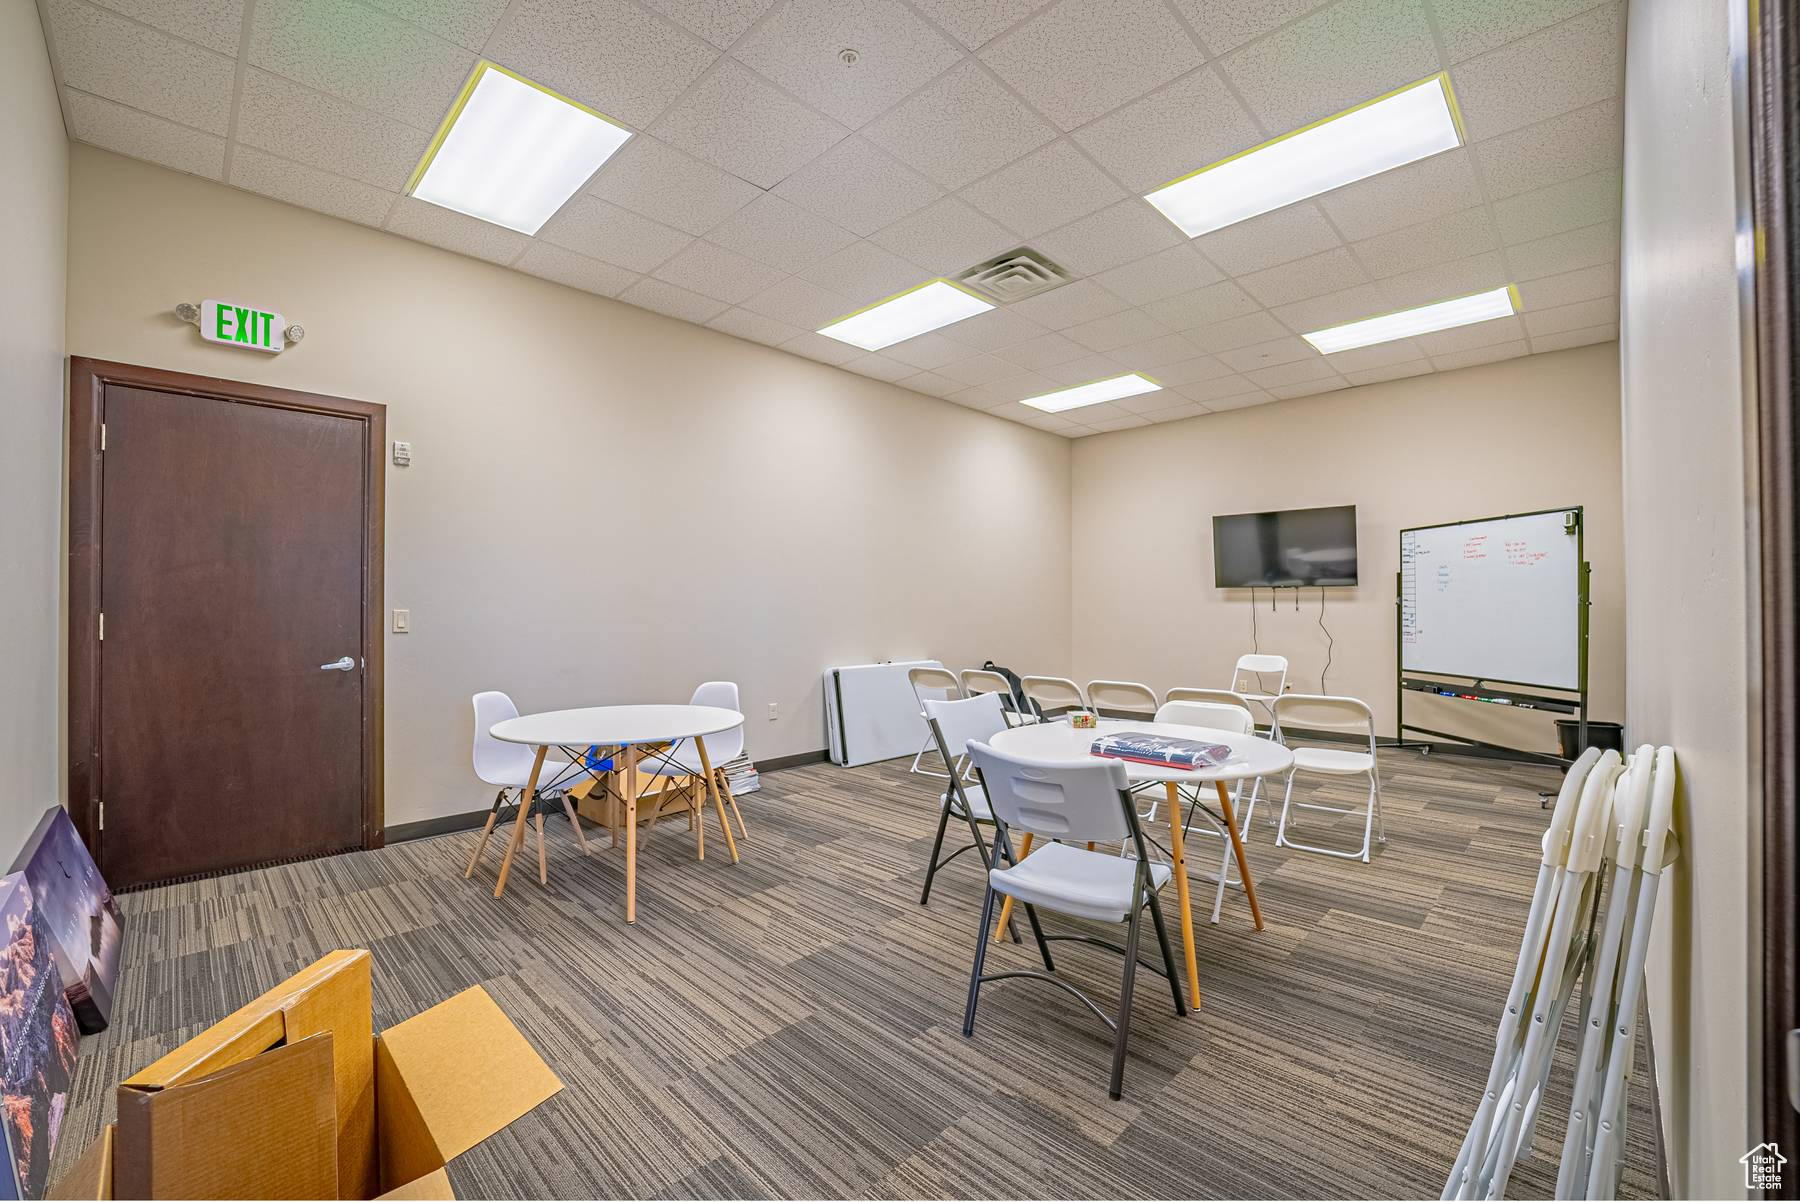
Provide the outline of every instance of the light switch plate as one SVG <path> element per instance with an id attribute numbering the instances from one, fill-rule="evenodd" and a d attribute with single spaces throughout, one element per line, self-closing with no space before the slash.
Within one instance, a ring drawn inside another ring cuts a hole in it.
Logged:
<path id="1" fill-rule="evenodd" d="M 410 610 L 401 608 L 397 608 L 392 611 L 392 628 L 394 633 L 407 633 L 410 629 Z"/>
<path id="2" fill-rule="evenodd" d="M 409 466 L 412 460 L 412 450 L 410 442 L 395 440 L 392 445 L 392 460 L 395 465 L 402 466 Z"/>

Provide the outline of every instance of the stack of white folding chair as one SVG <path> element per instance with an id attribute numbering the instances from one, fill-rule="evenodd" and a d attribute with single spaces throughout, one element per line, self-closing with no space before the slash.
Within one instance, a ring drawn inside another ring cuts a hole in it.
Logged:
<path id="1" fill-rule="evenodd" d="M 1670 827 L 1676 768 L 1673 749 L 1644 746 L 1624 761 L 1615 751 L 1588 750 L 1565 777 L 1544 842 L 1541 866 L 1483 1097 L 1441 1197 L 1445 1199 L 1501 1199 L 1516 1162 L 1529 1154 L 1565 1013 L 1578 982 L 1582 985 L 1577 1063 L 1569 1122 L 1557 1179 L 1556 1198 L 1612 1199 L 1616 1196 L 1645 958 L 1660 878 L 1677 853 Z"/>

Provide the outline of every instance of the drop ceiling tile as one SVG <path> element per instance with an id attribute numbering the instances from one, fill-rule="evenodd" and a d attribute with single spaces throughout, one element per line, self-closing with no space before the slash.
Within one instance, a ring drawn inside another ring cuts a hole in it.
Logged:
<path id="1" fill-rule="evenodd" d="M 429 132 L 435 132 L 474 66 L 477 56 L 463 48 L 438 39 L 409 24 L 351 0 L 257 0 L 248 45 L 247 62 Z"/>
<path id="2" fill-rule="evenodd" d="M 235 186 L 305 208 L 369 226 L 381 227 L 398 198 L 398 194 L 277 157 L 248 146 L 241 145 L 234 148 L 228 182 Z"/>
<path id="3" fill-rule="evenodd" d="M 1534 352 L 1546 352 L 1618 340 L 1619 334 L 1617 325 L 1610 323 L 1602 325 L 1552 334 L 1532 336 L 1530 340 Z"/>
<path id="4" fill-rule="evenodd" d="M 1366 283 L 1369 278 L 1347 248 L 1340 247 L 1237 278 L 1237 283 L 1263 306 L 1272 308 Z"/>
<path id="5" fill-rule="evenodd" d="M 653 271 L 694 240 L 688 235 L 591 196 L 579 193 L 542 227 L 539 237 L 563 247 L 643 274 Z"/>
<path id="6" fill-rule="evenodd" d="M 191 174 L 217 179 L 223 175 L 226 140 L 78 90 L 64 89 L 65 104 L 70 120 L 70 136 L 80 141 Z"/>
<path id="7" fill-rule="evenodd" d="M 590 194 L 693 235 L 704 235 L 762 193 L 754 185 L 681 151 L 646 133 L 635 134 L 599 171 L 586 189 Z"/>
<path id="8" fill-rule="evenodd" d="M 1089 429 L 1098 432 L 1112 432 L 1149 425 L 1150 423 L 1146 418 L 1133 414 L 1125 414 L 1118 416 L 1109 417 L 1089 424 Z"/>
<path id="9" fill-rule="evenodd" d="M 842 295 L 858 306 L 874 303 L 921 284 L 929 278 L 915 265 L 868 241 L 859 240 L 799 273 L 802 277 Z"/>
<path id="10" fill-rule="evenodd" d="M 1130 188 L 1142 194 L 1263 141 L 1264 136 L 1215 70 L 1210 67 L 1189 73 L 1158 90 L 1074 132 L 1071 137 L 1098 162 Z"/>
<path id="11" fill-rule="evenodd" d="M 776 348 L 806 332 L 797 327 L 741 308 L 731 308 L 707 322 L 707 327 Z"/>
<path id="12" fill-rule="evenodd" d="M 539 239 L 534 239 L 514 266 L 519 270 L 572 288 L 607 297 L 615 297 L 639 278 L 637 274 L 605 262 L 575 253 Z"/>
<path id="13" fill-rule="evenodd" d="M 971 349 L 945 337 L 940 333 L 928 332 L 884 348 L 883 353 L 920 371 L 934 371 L 949 364 L 973 357 Z"/>
<path id="14" fill-rule="evenodd" d="M 960 406 L 979 411 L 987 411 L 1004 407 L 1010 408 L 1014 403 L 997 397 L 987 386 L 960 386 L 955 390 L 945 395 L 944 399 Z"/>
<path id="15" fill-rule="evenodd" d="M 1523 339 L 1526 332 L 1517 315 L 1508 316 L 1418 336 L 1415 340 L 1427 354 L 1436 357 Z"/>
<path id="16" fill-rule="evenodd" d="M 1401 274 L 1492 250 L 1496 245 L 1492 224 L 1485 208 L 1472 208 L 1459 213 L 1353 243 L 1353 251 L 1370 273 L 1378 278 Z"/>
<path id="17" fill-rule="evenodd" d="M 774 0 L 643 0 L 648 6 L 722 49 L 729 48 L 771 5 Z"/>
<path id="18" fill-rule="evenodd" d="M 965 385 L 931 371 L 922 371 L 914 375 L 906 377 L 898 382 L 901 386 L 928 395 L 940 398 L 949 398 L 951 395 L 965 390 Z"/>
<path id="19" fill-rule="evenodd" d="M 1242 406 L 1231 403 L 1234 398 L 1254 398 L 1243 403 L 1252 403 L 1269 399 L 1268 394 L 1246 378 L 1240 375 L 1234 374 L 1181 386 L 1175 391 L 1192 401 L 1207 405 L 1209 409 L 1233 408 Z"/>
<path id="20" fill-rule="evenodd" d="M 842 366 L 847 370 L 879 380 L 895 382 L 917 373 L 918 369 L 880 353 L 867 353 L 847 361 Z"/>
<path id="21" fill-rule="evenodd" d="M 1362 386 L 1428 374 L 1435 370 L 1429 360 L 1422 359 L 1383 367 L 1349 372 L 1345 377 L 1354 385 Z"/>
<path id="22" fill-rule="evenodd" d="M 1066 336 L 1097 352 L 1116 350 L 1121 347 L 1145 342 L 1166 335 L 1170 330 L 1161 322 L 1142 309 L 1128 309 L 1119 313 L 1076 325 L 1063 331 Z"/>
<path id="23" fill-rule="evenodd" d="M 1318 8 L 1328 0 L 1176 0 L 1176 7 L 1186 16 L 1212 55 L 1222 55 Z"/>
<path id="24" fill-rule="evenodd" d="M 1067 420 L 1059 415 L 1035 412 L 1027 410 L 1022 416 L 1009 413 L 999 414 L 1021 424 L 1070 438 L 1089 432 L 1086 427 Z"/>
<path id="25" fill-rule="evenodd" d="M 1601 0 L 1515 0 L 1505 5 L 1496 5 L 1485 0 L 1430 0 L 1449 61 L 1460 62 L 1520 39 L 1596 6 Z"/>
<path id="26" fill-rule="evenodd" d="M 789 0 L 746 36 L 733 51 L 734 57 L 819 111 L 853 129 L 865 124 L 962 59 L 962 50 L 898 0 Z M 845 48 L 855 48 L 860 59 L 848 67 L 838 57 Z"/>
<path id="27" fill-rule="evenodd" d="M 55 48 L 63 85 L 217 135 L 228 133 L 235 68 L 233 60 L 76 0 L 47 0 L 48 32 Z"/>
<path id="28" fill-rule="evenodd" d="M 740 307 L 813 331 L 833 322 L 853 311 L 857 307 L 844 298 L 794 275 L 746 302 Z M 799 348 L 796 352 L 822 359 L 822 354 Z M 816 346 L 809 338 L 795 340 L 809 346 Z M 840 346 L 848 346 L 833 339 L 822 339 Z M 853 353 L 860 353 L 859 348 L 849 347 Z M 829 362 L 843 361 L 824 359 Z"/>
<path id="29" fill-rule="evenodd" d="M 1041 8 L 1051 0 L 913 0 L 913 6 L 934 21 L 970 50 L 977 50 L 995 37 Z"/>
<path id="30" fill-rule="evenodd" d="M 653 272 L 654 278 L 734 306 L 779 283 L 787 273 L 702 239 L 692 242 Z"/>
<path id="31" fill-rule="evenodd" d="M 1319 204 L 1344 237 L 1356 241 L 1480 205 L 1484 200 L 1468 151 L 1459 149 L 1441 153 L 1334 191 L 1321 198 Z"/>
<path id="32" fill-rule="evenodd" d="M 1616 264 L 1601 264 L 1525 282 L 1519 286 L 1520 298 L 1527 312 L 1619 295 L 1619 271 Z"/>
<path id="33" fill-rule="evenodd" d="M 1604 297 L 1591 300 L 1526 312 L 1523 316 L 1526 331 L 1535 340 L 1542 335 L 1553 335 L 1610 323 L 1616 327 L 1619 315 L 1619 302 L 1617 297 Z"/>
<path id="34" fill-rule="evenodd" d="M 1201 327 L 1189 332 L 1191 338 L 1206 351 L 1214 354 L 1287 336 L 1289 332 L 1271 315 L 1263 311 Z"/>
<path id="35" fill-rule="evenodd" d="M 1121 399 L 1110 403 L 1114 409 L 1143 416 L 1149 416 L 1174 404 L 1189 405 L 1196 403 L 1184 399 L 1178 394 L 1166 388 L 1155 391 Z"/>
<path id="36" fill-rule="evenodd" d="M 1169 383 L 1175 381 L 1165 380 L 1163 369 L 1169 366 L 1183 366 L 1196 361 L 1197 345 L 1183 335 L 1171 333 L 1113 348 L 1108 353 L 1124 367 L 1154 375 L 1160 382 Z"/>
<path id="37" fill-rule="evenodd" d="M 1009 307 L 1010 311 L 1027 318 L 1049 330 L 1060 331 L 1072 326 L 1122 311 L 1130 306 L 1091 280 L 1079 280 L 1062 287 L 1016 302 Z"/>
<path id="38" fill-rule="evenodd" d="M 1343 245 L 1343 241 L 1315 204 L 1299 204 L 1256 217 L 1194 239 L 1193 245 L 1211 262 L 1229 275 L 1243 275 Z"/>
<path id="39" fill-rule="evenodd" d="M 728 308 L 726 304 L 654 278 L 644 277 L 623 291 L 618 299 L 635 306 L 693 323 L 703 323 Z"/>
<path id="40" fill-rule="evenodd" d="M 1062 139 L 1024 157 L 961 191 L 961 198 L 1028 241 L 1121 199 L 1126 195 L 1071 143 Z"/>
<path id="41" fill-rule="evenodd" d="M 1602 6 L 1458 66 L 1454 78 L 1458 100 L 1470 137 L 1478 142 L 1618 95 L 1621 89 L 1623 4 Z"/>
<path id="42" fill-rule="evenodd" d="M 1139 198 L 1124 200 L 1039 237 L 1035 245 L 1057 263 L 1078 276 L 1092 275 L 1142 258 L 1154 251 L 1170 248 L 1186 249 L 1186 240 L 1175 227 Z"/>
<path id="43" fill-rule="evenodd" d="M 389 215 L 384 228 L 399 235 L 463 254 L 504 265 L 512 262 L 533 241 L 524 234 L 409 197 L 402 197 Z"/>
<path id="44" fill-rule="evenodd" d="M 1219 362 L 1233 371 L 1247 373 L 1302 361 L 1322 361 L 1319 352 L 1297 337 L 1288 336 L 1220 352 L 1217 357 Z"/>
<path id="45" fill-rule="evenodd" d="M 244 68 L 236 131 L 238 142 L 394 193 L 402 192 L 431 140 L 431 134 L 360 108 L 275 75 L 249 67 Z"/>
<path id="46" fill-rule="evenodd" d="M 790 97 L 734 60 L 726 60 L 662 115 L 651 132 L 675 146 L 765 189 L 771 188 L 840 141 L 848 130 Z"/>
<path id="47" fill-rule="evenodd" d="M 1418 361 L 1425 357 L 1425 352 L 1412 338 L 1392 341 L 1335 353 L 1325 357 L 1335 370 L 1344 375 Z"/>
<path id="48" fill-rule="evenodd" d="M 1619 99 L 1612 98 L 1476 143 L 1470 151 L 1480 162 L 1484 186 L 1490 199 L 1495 200 L 1559 183 L 1620 162 L 1622 155 L 1623 118 Z"/>
<path id="49" fill-rule="evenodd" d="M 1015 305 L 997 307 L 944 327 L 940 331 L 945 337 L 978 351 L 999 351 L 1045 334 L 1045 327 L 1022 314 Z"/>
<path id="50" fill-rule="evenodd" d="M 1486 252 L 1387 277 L 1379 281 L 1377 286 L 1388 303 L 1376 312 L 1412 308 L 1500 287 L 1511 281 L 1508 270 L 1499 252 Z"/>
<path id="51" fill-rule="evenodd" d="M 941 375 L 969 386 L 986 385 L 1020 374 L 1016 366 L 992 354 L 982 354 L 943 365 L 935 370 Z"/>
<path id="52" fill-rule="evenodd" d="M 863 353 L 860 349 L 813 332 L 807 332 L 782 345 L 781 349 L 831 365 L 840 365 L 849 360 L 858 357 Z"/>
<path id="53" fill-rule="evenodd" d="M 1190 401 L 1181 401 L 1179 404 L 1150 412 L 1145 415 L 1152 424 L 1157 424 L 1205 415 L 1211 411 L 1204 405 Z"/>
<path id="54" fill-rule="evenodd" d="M 1431 361 L 1438 370 L 1451 370 L 1495 362 L 1528 354 L 1530 350 L 1522 339 L 1433 356 Z"/>
<path id="55" fill-rule="evenodd" d="M 1224 57 L 1222 67 L 1251 111 L 1273 134 L 1285 133 L 1434 74 L 1440 68 L 1428 20 L 1420 0 L 1340 0 Z"/>
<path id="56" fill-rule="evenodd" d="M 622 0 L 521 0 L 492 43 L 491 58 L 524 75 L 588 105 L 616 120 L 642 129 L 662 114 L 718 57 L 718 51 L 680 28 Z"/>
<path id="57" fill-rule="evenodd" d="M 1058 388 L 1072 387 L 1124 374 L 1125 370 L 1111 357 L 1101 354 L 1090 354 L 1082 358 L 1043 369 L 1041 374 L 1053 381 Z"/>
<path id="58" fill-rule="evenodd" d="M 1054 380 L 1039 374 L 1027 372 L 1016 374 L 983 386 L 986 392 L 1003 404 L 1015 403 L 1056 391 L 1059 387 Z"/>
<path id="59" fill-rule="evenodd" d="M 765 193 L 720 224 L 710 235 L 710 240 L 789 273 L 798 273 L 816 262 L 856 241 L 854 235 L 772 193 Z"/>
<path id="60" fill-rule="evenodd" d="M 941 188 L 857 135 L 844 140 L 787 179 L 775 189 L 775 193 L 865 238 L 943 196 Z"/>
<path id="61" fill-rule="evenodd" d="M 1506 258 L 1513 268 L 1513 280 L 1520 282 L 1619 260 L 1620 228 L 1618 222 L 1606 222 L 1506 248 Z"/>
<path id="62" fill-rule="evenodd" d="M 1168 387 L 1196 384 L 1233 374 L 1233 369 L 1214 357 L 1203 355 L 1160 366 L 1153 374 L 1158 381 Z"/>
<path id="63" fill-rule="evenodd" d="M 1339 390 L 1349 387 L 1348 381 L 1340 377 L 1334 376 L 1287 385 L 1272 386 L 1267 390 L 1278 399 L 1295 399 Z"/>
<path id="64" fill-rule="evenodd" d="M 1011 232 L 954 196 L 946 196 L 871 236 L 871 240 L 935 275 L 952 276 L 966 269 L 1016 247 L 1019 241 Z"/>
<path id="65" fill-rule="evenodd" d="M 1058 333 L 1046 333 L 1012 346 L 1005 347 L 995 353 L 1024 369 L 1038 371 L 1084 357 L 1089 353 L 1086 348 Z"/>
<path id="66" fill-rule="evenodd" d="M 1502 242 L 1508 244 L 1528 241 L 1603 222 L 1617 220 L 1620 215 L 1622 186 L 1621 171 L 1615 167 L 1494 202 L 1493 211 Z"/>
<path id="67" fill-rule="evenodd" d="M 367 0 L 374 6 L 472 51 L 481 51 L 507 9 L 508 0 Z"/>
<path id="68" fill-rule="evenodd" d="M 1281 323 L 1299 335 L 1393 311 L 1395 306 L 1390 303 L 1378 284 L 1365 284 L 1275 308 L 1270 310 Z"/>
<path id="69" fill-rule="evenodd" d="M 997 75 L 1064 131 L 1072 130 L 1201 65 L 1204 56 L 1169 9 L 1158 0 L 1060 0 L 981 51 L 980 57 Z"/>
<path id="70" fill-rule="evenodd" d="M 239 47 L 244 0 L 94 0 L 101 6 L 201 46 L 235 57 Z"/>
<path id="71" fill-rule="evenodd" d="M 1093 278 L 1096 283 L 1133 305 L 1144 305 L 1206 284 L 1219 282 L 1223 277 L 1189 242 L 1183 242 L 1133 262 L 1098 273 Z"/>
<path id="72" fill-rule="evenodd" d="M 1232 280 L 1225 280 L 1145 305 L 1143 309 L 1174 330 L 1187 330 L 1254 313 L 1259 307 L 1255 300 Z"/>
<path id="73" fill-rule="evenodd" d="M 864 130 L 869 138 L 945 188 L 957 189 L 1054 139 L 1056 131 L 973 61 L 952 69 L 873 122 Z"/>

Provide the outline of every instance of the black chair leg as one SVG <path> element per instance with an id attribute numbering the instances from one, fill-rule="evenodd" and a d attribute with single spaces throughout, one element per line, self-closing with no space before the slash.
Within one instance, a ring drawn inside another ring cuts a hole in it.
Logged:
<path id="1" fill-rule="evenodd" d="M 1140 873 L 1140 885 L 1134 889 L 1133 910 L 1129 920 L 1119 1007 L 1117 1018 L 1109 1096 L 1114 1101 L 1121 1099 L 1133 989 L 1137 965 L 1142 898 Z"/>
<path id="2" fill-rule="evenodd" d="M 920 900 L 921 905 L 927 904 L 932 881 L 938 866 L 938 859 L 949 817 L 949 806 L 947 802 L 942 805 L 940 819 L 930 855 L 929 865 Z"/>
<path id="3" fill-rule="evenodd" d="M 980 832 L 979 823 L 970 815 L 965 815 L 974 844 L 983 863 L 984 879 L 993 866 L 994 855 L 1000 850 L 997 842 L 992 853 Z M 1008 917 L 1008 931 L 1014 943 L 1023 943 L 1017 928 L 1016 918 Z"/>
<path id="4" fill-rule="evenodd" d="M 1024 908 L 1047 972 L 1055 972 L 1047 940 L 1033 906 L 1026 904 Z"/>
<path id="5" fill-rule="evenodd" d="M 984 889 L 984 898 L 965 1014 L 963 1033 L 965 1037 L 972 1037 L 979 991 L 984 964 L 989 931 L 993 916 L 995 890 L 990 886 Z"/>
<path id="6" fill-rule="evenodd" d="M 1185 1016 L 1187 1012 L 1178 970 L 1173 959 L 1171 946 L 1156 892 L 1149 895 L 1149 905 L 1155 930 L 1161 950 L 1166 973 L 1171 985 L 1177 1016 Z"/>

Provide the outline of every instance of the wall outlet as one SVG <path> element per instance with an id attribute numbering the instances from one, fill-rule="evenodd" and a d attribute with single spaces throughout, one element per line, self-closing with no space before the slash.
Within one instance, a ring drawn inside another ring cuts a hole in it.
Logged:
<path id="1" fill-rule="evenodd" d="M 768 720 L 775 721 L 779 719 L 779 707 L 777 702 L 768 702 Z"/>
<path id="2" fill-rule="evenodd" d="M 401 608 L 397 608 L 392 611 L 392 629 L 394 633 L 407 633 L 410 629 L 410 610 Z"/>
<path id="3" fill-rule="evenodd" d="M 412 460 L 412 450 L 410 442 L 395 440 L 392 445 L 392 462 L 398 466 L 409 466 Z"/>

